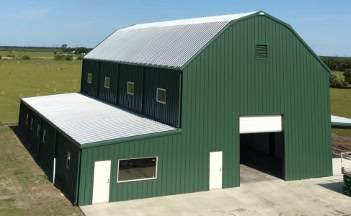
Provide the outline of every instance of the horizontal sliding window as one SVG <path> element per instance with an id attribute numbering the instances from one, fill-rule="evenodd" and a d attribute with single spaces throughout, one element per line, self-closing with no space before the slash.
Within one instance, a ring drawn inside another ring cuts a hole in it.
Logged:
<path id="1" fill-rule="evenodd" d="M 135 86 L 134 82 L 132 82 L 128 81 L 127 84 L 127 94 L 132 95 L 134 95 L 135 87 Z"/>
<path id="2" fill-rule="evenodd" d="M 124 159 L 119 159 L 118 164 L 117 177 L 118 175 L 117 182 L 119 182 L 138 181 L 152 179 L 156 179 L 157 177 L 157 157 L 149 157 L 148 158 L 144 158 Z"/>
<path id="3" fill-rule="evenodd" d="M 104 83 L 104 87 L 106 88 L 110 88 L 110 84 L 111 82 L 110 77 L 105 77 Z"/>
<path id="4" fill-rule="evenodd" d="M 91 84 L 92 82 L 93 77 L 92 73 L 88 73 L 87 76 L 87 83 Z"/>
<path id="5" fill-rule="evenodd" d="M 166 104 L 166 100 L 167 94 L 166 89 L 158 88 L 157 87 L 156 97 L 156 101 L 159 103 Z"/>

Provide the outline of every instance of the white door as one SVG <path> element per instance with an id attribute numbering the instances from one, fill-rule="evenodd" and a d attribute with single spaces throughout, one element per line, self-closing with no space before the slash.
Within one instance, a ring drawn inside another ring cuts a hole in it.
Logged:
<path id="1" fill-rule="evenodd" d="M 240 117 L 240 132 L 241 134 L 254 133 L 260 133 L 275 132 L 279 132 L 283 131 L 283 123 L 282 116 L 278 115 L 276 116 L 244 116 Z"/>
<path id="2" fill-rule="evenodd" d="M 94 167 L 94 175 L 93 190 L 93 194 L 92 203 L 100 203 L 109 202 L 109 198 L 110 178 L 110 174 L 111 162 L 110 160 L 108 161 L 99 161 L 95 162 Z"/>
<path id="3" fill-rule="evenodd" d="M 220 152 L 210 152 L 210 167 L 209 174 L 210 172 L 209 184 L 209 188 L 210 190 L 215 189 L 221 189 L 222 187 L 222 151 L 218 151 Z"/>

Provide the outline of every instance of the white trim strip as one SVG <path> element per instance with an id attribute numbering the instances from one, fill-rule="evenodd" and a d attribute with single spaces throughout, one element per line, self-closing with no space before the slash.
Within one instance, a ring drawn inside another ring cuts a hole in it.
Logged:
<path id="1" fill-rule="evenodd" d="M 279 132 L 283 131 L 283 122 L 282 117 L 281 115 L 277 115 L 275 116 L 244 116 L 240 117 L 240 132 L 241 134 L 254 133 L 260 133 L 275 132 Z"/>

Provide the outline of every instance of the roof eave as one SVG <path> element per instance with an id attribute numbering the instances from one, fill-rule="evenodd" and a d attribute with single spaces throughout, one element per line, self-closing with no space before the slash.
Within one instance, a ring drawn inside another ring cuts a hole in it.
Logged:
<path id="1" fill-rule="evenodd" d="M 88 57 L 83 59 L 84 60 L 88 60 L 101 61 L 115 63 L 119 64 L 139 66 L 148 67 L 159 68 L 164 69 L 181 70 L 181 67 L 179 66 L 160 65 L 155 64 L 137 63 L 132 62 L 128 62 L 113 60 L 101 59 L 97 58 L 93 58 Z"/>

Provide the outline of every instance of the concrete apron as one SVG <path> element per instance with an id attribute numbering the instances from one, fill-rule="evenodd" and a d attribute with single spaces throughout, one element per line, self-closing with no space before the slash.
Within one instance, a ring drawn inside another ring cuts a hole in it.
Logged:
<path id="1" fill-rule="evenodd" d="M 227 189 L 194 193 L 151 198 L 86 206 L 81 207 L 82 211 L 88 216 L 97 215 L 101 216 L 120 215 L 182 215 L 249 215 L 247 216 L 257 215 L 351 215 L 351 198 L 342 194 L 342 176 L 340 170 L 340 158 L 333 159 L 334 176 L 330 177 L 288 182 L 265 174 L 245 166 L 241 165 L 241 180 L 246 180 L 240 187 Z"/>

